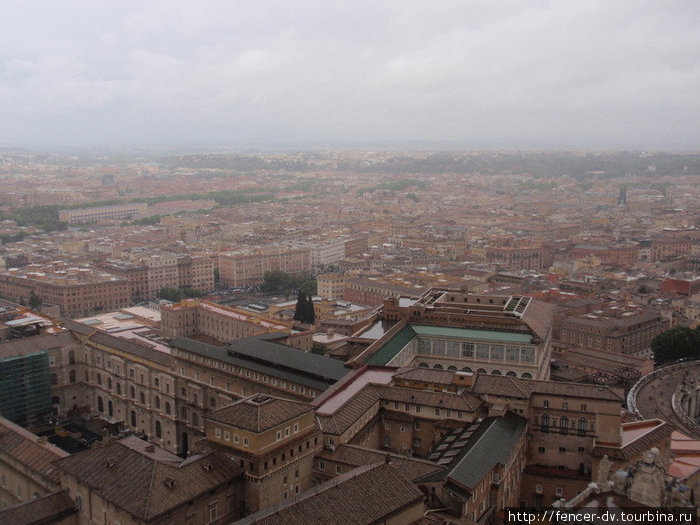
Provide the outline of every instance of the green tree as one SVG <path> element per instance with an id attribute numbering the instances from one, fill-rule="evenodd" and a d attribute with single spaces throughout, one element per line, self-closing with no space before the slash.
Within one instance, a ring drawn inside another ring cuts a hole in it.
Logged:
<path id="1" fill-rule="evenodd" d="M 179 302 L 183 298 L 184 294 L 182 290 L 175 288 L 164 287 L 159 290 L 158 296 L 159 298 L 168 300 L 174 302 Z"/>
<path id="2" fill-rule="evenodd" d="M 656 362 L 666 362 L 689 357 L 700 357 L 700 328 L 693 329 L 678 326 L 666 331 L 656 336 L 653 340 L 651 345 Z"/>
<path id="3" fill-rule="evenodd" d="M 314 354 L 321 355 L 325 355 L 327 348 L 322 343 L 313 342 L 311 352 Z"/>
<path id="4" fill-rule="evenodd" d="M 293 318 L 294 320 L 298 321 L 303 322 L 304 311 L 306 299 L 306 296 L 300 291 L 299 291 L 295 308 L 295 312 Z"/>
<path id="5" fill-rule="evenodd" d="M 36 295 L 34 291 L 31 291 L 29 295 L 28 302 L 28 306 L 29 304 L 30 308 L 35 309 L 39 307 L 42 303 L 42 302 L 41 298 L 37 295 Z"/>
<path id="6" fill-rule="evenodd" d="M 310 296 L 317 295 L 317 279 L 310 279 L 304 281 L 299 287 L 299 291 L 304 294 Z"/>
<path id="7" fill-rule="evenodd" d="M 304 317 L 304 322 L 308 324 L 315 324 L 315 312 L 312 298 L 308 295 L 305 306 Z"/>

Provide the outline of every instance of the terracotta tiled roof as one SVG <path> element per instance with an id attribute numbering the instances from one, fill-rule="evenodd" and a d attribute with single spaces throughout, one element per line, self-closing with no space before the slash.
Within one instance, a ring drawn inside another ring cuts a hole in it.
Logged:
<path id="1" fill-rule="evenodd" d="M 66 474 L 76 478 L 80 484 L 89 488 L 111 504 L 140 520 L 149 520 L 233 480 L 242 474 L 237 463 L 216 452 L 179 461 L 177 456 L 155 452 L 150 454 L 126 443 L 113 442 L 56 461 L 56 465 Z"/>
<path id="2" fill-rule="evenodd" d="M 129 340 L 109 334 L 75 321 L 68 320 L 63 323 L 64 327 L 77 334 L 84 336 L 82 339 L 89 344 L 91 342 L 123 352 L 163 366 L 170 367 L 172 358 L 168 353 L 162 352 L 135 340 Z"/>
<path id="3" fill-rule="evenodd" d="M 0 454 L 8 456 L 41 476 L 46 480 L 57 485 L 60 481 L 60 473 L 53 464 L 54 460 L 68 456 L 68 453 L 48 443 L 41 443 L 39 437 L 3 418 L 0 418 Z"/>
<path id="4" fill-rule="evenodd" d="M 454 371 L 433 369 L 418 367 L 409 367 L 400 369 L 394 374 L 394 378 L 403 380 L 424 382 L 440 384 L 451 384 L 454 375 Z"/>
<path id="5" fill-rule="evenodd" d="M 394 386 L 369 384 L 363 388 L 330 416 L 317 414 L 323 432 L 339 435 L 344 432 L 361 417 L 367 413 L 375 404 L 381 401 L 386 401 L 445 409 L 466 412 L 464 413 L 475 412 L 482 403 L 480 399 L 470 393 L 459 394 L 427 391 L 409 388 L 403 388 Z"/>
<path id="6" fill-rule="evenodd" d="M 360 467 L 349 473 L 317 486 L 279 506 L 256 513 L 238 521 L 235 525 L 298 525 L 319 524 L 366 525 L 380 522 L 410 506 L 423 504 L 424 495 L 392 465 L 383 463 L 379 465 Z"/>
<path id="7" fill-rule="evenodd" d="M 64 346 L 76 344 L 75 340 L 69 332 L 49 335 L 42 335 L 14 340 L 0 344 L 0 358 L 27 354 Z"/>
<path id="8" fill-rule="evenodd" d="M 66 491 L 59 491 L 0 511 L 0 523 L 16 525 L 47 525 L 58 522 L 63 518 L 75 513 L 77 510 L 73 501 Z"/>
<path id="9" fill-rule="evenodd" d="M 472 390 L 473 394 L 482 395 L 487 394 L 524 399 L 528 399 L 534 394 L 541 394 L 562 395 L 570 397 L 583 397 L 593 399 L 606 400 L 624 402 L 624 393 L 622 389 L 596 385 L 527 379 L 508 376 L 497 376 L 485 374 L 477 374 Z"/>
<path id="10" fill-rule="evenodd" d="M 219 422 L 250 431 L 259 433 L 282 424 L 313 410 L 309 404 L 261 394 L 257 394 L 248 398 L 240 400 L 230 405 L 208 413 L 206 419 Z"/>
<path id="11" fill-rule="evenodd" d="M 627 427 L 656 421 L 657 425 L 651 430 L 627 444 L 620 447 L 614 447 L 596 446 L 594 449 L 594 455 L 601 457 L 606 453 L 611 460 L 631 460 L 639 456 L 653 447 L 658 447 L 660 443 L 670 440 L 673 429 L 670 425 L 659 420 L 654 420 L 647 422 L 633 422 L 623 424 L 622 432 Z"/>
<path id="12" fill-rule="evenodd" d="M 413 458 L 391 453 L 391 454 L 374 449 L 362 447 L 355 445 L 340 445 L 333 453 L 325 450 L 318 456 L 335 462 L 356 467 L 363 465 L 370 465 L 379 463 L 389 457 L 391 465 L 401 472 L 407 479 L 414 480 L 420 477 L 439 471 L 443 468 L 430 461 L 417 458 Z"/>

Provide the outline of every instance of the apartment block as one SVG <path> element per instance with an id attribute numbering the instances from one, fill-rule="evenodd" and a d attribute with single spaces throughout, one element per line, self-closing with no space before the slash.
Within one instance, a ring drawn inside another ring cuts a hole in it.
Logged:
<path id="1" fill-rule="evenodd" d="M 71 224 L 111 219 L 129 219 L 147 214 L 148 204 L 144 203 L 132 203 L 128 204 L 104 206 L 100 206 L 88 208 L 59 210 L 59 220 Z"/>
<path id="2" fill-rule="evenodd" d="M 12 269 L 6 272 L 0 273 L 0 295 L 19 301 L 26 301 L 32 292 L 40 298 L 42 302 L 59 305 L 62 316 L 73 317 L 123 308 L 131 304 L 131 290 L 128 281 L 111 274 L 91 268 L 83 267 L 71 267 L 56 264 L 49 270 L 42 266 L 30 265 L 22 269 Z"/>
<path id="3" fill-rule="evenodd" d="M 265 273 L 280 270 L 292 275 L 299 275 L 311 272 L 311 251 L 309 247 L 293 248 L 279 248 L 262 249 L 251 253 L 235 253 L 221 254 L 218 261 L 221 281 L 224 285 L 238 287 L 251 286 L 263 282 Z"/>

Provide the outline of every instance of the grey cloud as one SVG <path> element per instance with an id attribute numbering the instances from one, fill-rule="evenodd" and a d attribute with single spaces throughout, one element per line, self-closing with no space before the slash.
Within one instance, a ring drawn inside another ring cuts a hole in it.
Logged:
<path id="1" fill-rule="evenodd" d="M 497 2 L 319 2 L 145 2 L 90 2 L 78 0 L 58 5 L 23 2 L 9 5 L 0 27 L 0 143 L 23 144 L 177 142 L 257 142 L 445 140 L 481 147 L 620 147 L 697 148 L 700 135 L 700 9 L 695 2 L 607 1 Z"/>

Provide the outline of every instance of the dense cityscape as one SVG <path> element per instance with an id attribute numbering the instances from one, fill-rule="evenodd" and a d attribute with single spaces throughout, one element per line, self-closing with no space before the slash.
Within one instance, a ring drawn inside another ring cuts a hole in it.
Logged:
<path id="1" fill-rule="evenodd" d="M 370 151 L 348 149 L 280 152 L 101 149 L 53 153 L 9 148 L 0 152 L 0 174 L 6 186 L 0 198 L 0 337 L 0 522 L 78 524 L 501 523 L 509 507 L 574 509 L 591 504 L 634 508 L 693 507 L 700 485 L 700 154 L 648 152 Z"/>

